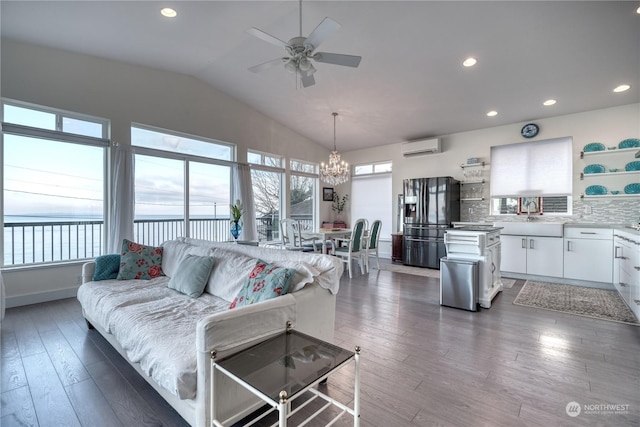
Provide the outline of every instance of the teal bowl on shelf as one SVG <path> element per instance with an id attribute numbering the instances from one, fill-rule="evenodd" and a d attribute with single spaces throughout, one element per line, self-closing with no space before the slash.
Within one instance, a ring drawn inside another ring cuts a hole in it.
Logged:
<path id="1" fill-rule="evenodd" d="M 593 142 L 584 146 L 583 151 L 586 152 L 591 152 L 604 151 L 605 149 L 605 145 L 601 143 L 597 142 Z"/>
<path id="2" fill-rule="evenodd" d="M 640 161 L 633 161 L 626 164 L 625 169 L 627 171 L 640 171 Z"/>
<path id="3" fill-rule="evenodd" d="M 604 173 L 606 170 L 605 166 L 604 166 L 600 164 L 591 164 L 584 167 L 584 173 L 587 174 Z"/>
<path id="4" fill-rule="evenodd" d="M 585 194 L 590 196 L 599 195 L 606 195 L 608 192 L 607 188 L 601 185 L 590 185 L 592 186 L 588 186 L 585 190 Z"/>
<path id="5" fill-rule="evenodd" d="M 624 187 L 624 193 L 627 194 L 640 194 L 640 183 L 632 183 L 630 184 L 629 184 Z"/>
<path id="6" fill-rule="evenodd" d="M 628 138 L 630 139 L 626 139 L 619 142 L 618 147 L 619 148 L 621 149 L 632 148 L 640 147 L 640 139 L 632 138 Z"/>

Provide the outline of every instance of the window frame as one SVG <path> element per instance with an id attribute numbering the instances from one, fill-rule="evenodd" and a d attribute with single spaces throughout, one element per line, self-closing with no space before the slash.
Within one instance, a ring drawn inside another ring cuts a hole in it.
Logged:
<path id="1" fill-rule="evenodd" d="M 134 155 L 141 155 L 151 157 L 174 160 L 183 162 L 183 174 L 184 178 L 183 199 L 183 210 L 184 232 L 187 237 L 191 237 L 190 198 L 191 193 L 190 182 L 190 165 L 192 162 L 228 167 L 229 169 L 229 193 L 231 198 L 233 185 L 231 173 L 231 169 L 235 163 L 237 148 L 235 144 L 199 136 L 138 123 L 131 123 L 130 128 L 130 132 L 134 128 L 138 128 L 164 134 L 181 137 L 228 146 L 231 148 L 231 155 L 233 160 L 226 160 L 201 156 L 179 152 L 174 152 L 163 149 L 156 149 L 143 146 L 139 146 L 131 144 Z M 134 205 L 135 207 L 135 200 L 133 200 Z"/>
<path id="2" fill-rule="evenodd" d="M 110 166 L 110 152 L 111 142 L 109 138 L 111 130 L 111 121 L 108 119 L 89 115 L 2 97 L 0 101 L 0 115 L 2 119 L 0 137 L 0 149 L 4 154 L 5 144 L 5 135 L 12 135 L 22 137 L 54 141 L 65 144 L 71 144 L 98 148 L 102 148 L 102 218 L 103 228 L 100 234 L 101 243 L 98 254 L 92 252 L 89 257 L 71 258 L 71 251 L 68 259 L 15 263 L 5 265 L 4 217 L 5 207 L 4 189 L 5 185 L 5 158 L 3 153 L 3 161 L 0 167 L 0 184 L 3 190 L 0 194 L 0 202 L 3 214 L 0 218 L 0 225 L 3 231 L 0 237 L 0 264 L 6 269 L 39 267 L 43 265 L 58 265 L 73 262 L 81 262 L 101 254 L 106 250 L 108 229 L 110 224 L 109 207 L 111 199 L 109 182 L 111 177 Z M 55 130 L 13 123 L 4 121 L 6 105 L 55 115 Z M 101 137 L 98 137 L 63 131 L 63 118 L 68 118 L 102 125 Z"/>
<path id="3" fill-rule="evenodd" d="M 313 179 L 314 181 L 313 201 L 312 212 L 312 218 L 311 220 L 312 224 L 320 224 L 319 217 L 321 191 L 319 169 L 320 167 L 318 163 L 292 158 L 289 161 L 289 190 L 288 192 L 289 204 L 287 212 L 291 210 L 291 203 L 290 199 L 291 195 L 291 181 L 294 176 Z M 293 167 L 294 162 L 314 167 L 314 172 L 308 172 L 295 170 Z"/>

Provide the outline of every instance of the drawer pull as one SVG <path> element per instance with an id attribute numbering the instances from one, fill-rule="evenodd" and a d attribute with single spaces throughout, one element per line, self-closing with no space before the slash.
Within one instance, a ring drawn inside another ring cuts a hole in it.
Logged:
<path id="1" fill-rule="evenodd" d="M 638 305 L 640 305 L 640 300 L 634 300 L 634 302 Z"/>
<path id="2" fill-rule="evenodd" d="M 579 233 L 581 234 L 594 235 L 598 233 L 594 232 L 586 232 L 582 231 L 582 232 Z"/>
<path id="3" fill-rule="evenodd" d="M 621 282 L 618 283 L 623 287 L 627 287 L 628 285 L 628 284 Z"/>
<path id="4" fill-rule="evenodd" d="M 634 268 L 636 271 L 640 271 L 640 266 L 634 266 Z"/>

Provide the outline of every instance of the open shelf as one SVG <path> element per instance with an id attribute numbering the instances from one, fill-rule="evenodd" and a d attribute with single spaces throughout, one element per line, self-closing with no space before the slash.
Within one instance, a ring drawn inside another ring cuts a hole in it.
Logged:
<path id="1" fill-rule="evenodd" d="M 580 157 L 581 159 L 585 157 L 594 156 L 608 155 L 611 154 L 623 153 L 640 152 L 640 148 L 636 147 L 632 148 L 620 149 L 618 149 L 598 151 L 587 152 L 581 151 L 580 153 Z"/>
<path id="2" fill-rule="evenodd" d="M 580 173 L 580 179 L 582 180 L 588 178 L 598 177 L 609 176 L 637 174 L 640 174 L 640 171 L 621 171 L 617 172 L 613 172 L 593 173 L 587 174 L 583 172 Z"/>

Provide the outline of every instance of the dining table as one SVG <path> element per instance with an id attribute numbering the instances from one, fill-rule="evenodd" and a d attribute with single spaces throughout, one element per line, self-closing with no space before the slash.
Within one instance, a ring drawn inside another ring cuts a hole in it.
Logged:
<path id="1" fill-rule="evenodd" d="M 300 235 L 305 239 L 317 239 L 322 241 L 322 253 L 325 254 L 327 253 L 327 242 L 337 238 L 349 238 L 351 234 L 351 229 L 341 228 L 319 228 L 313 231 L 307 230 L 303 230 Z"/>

